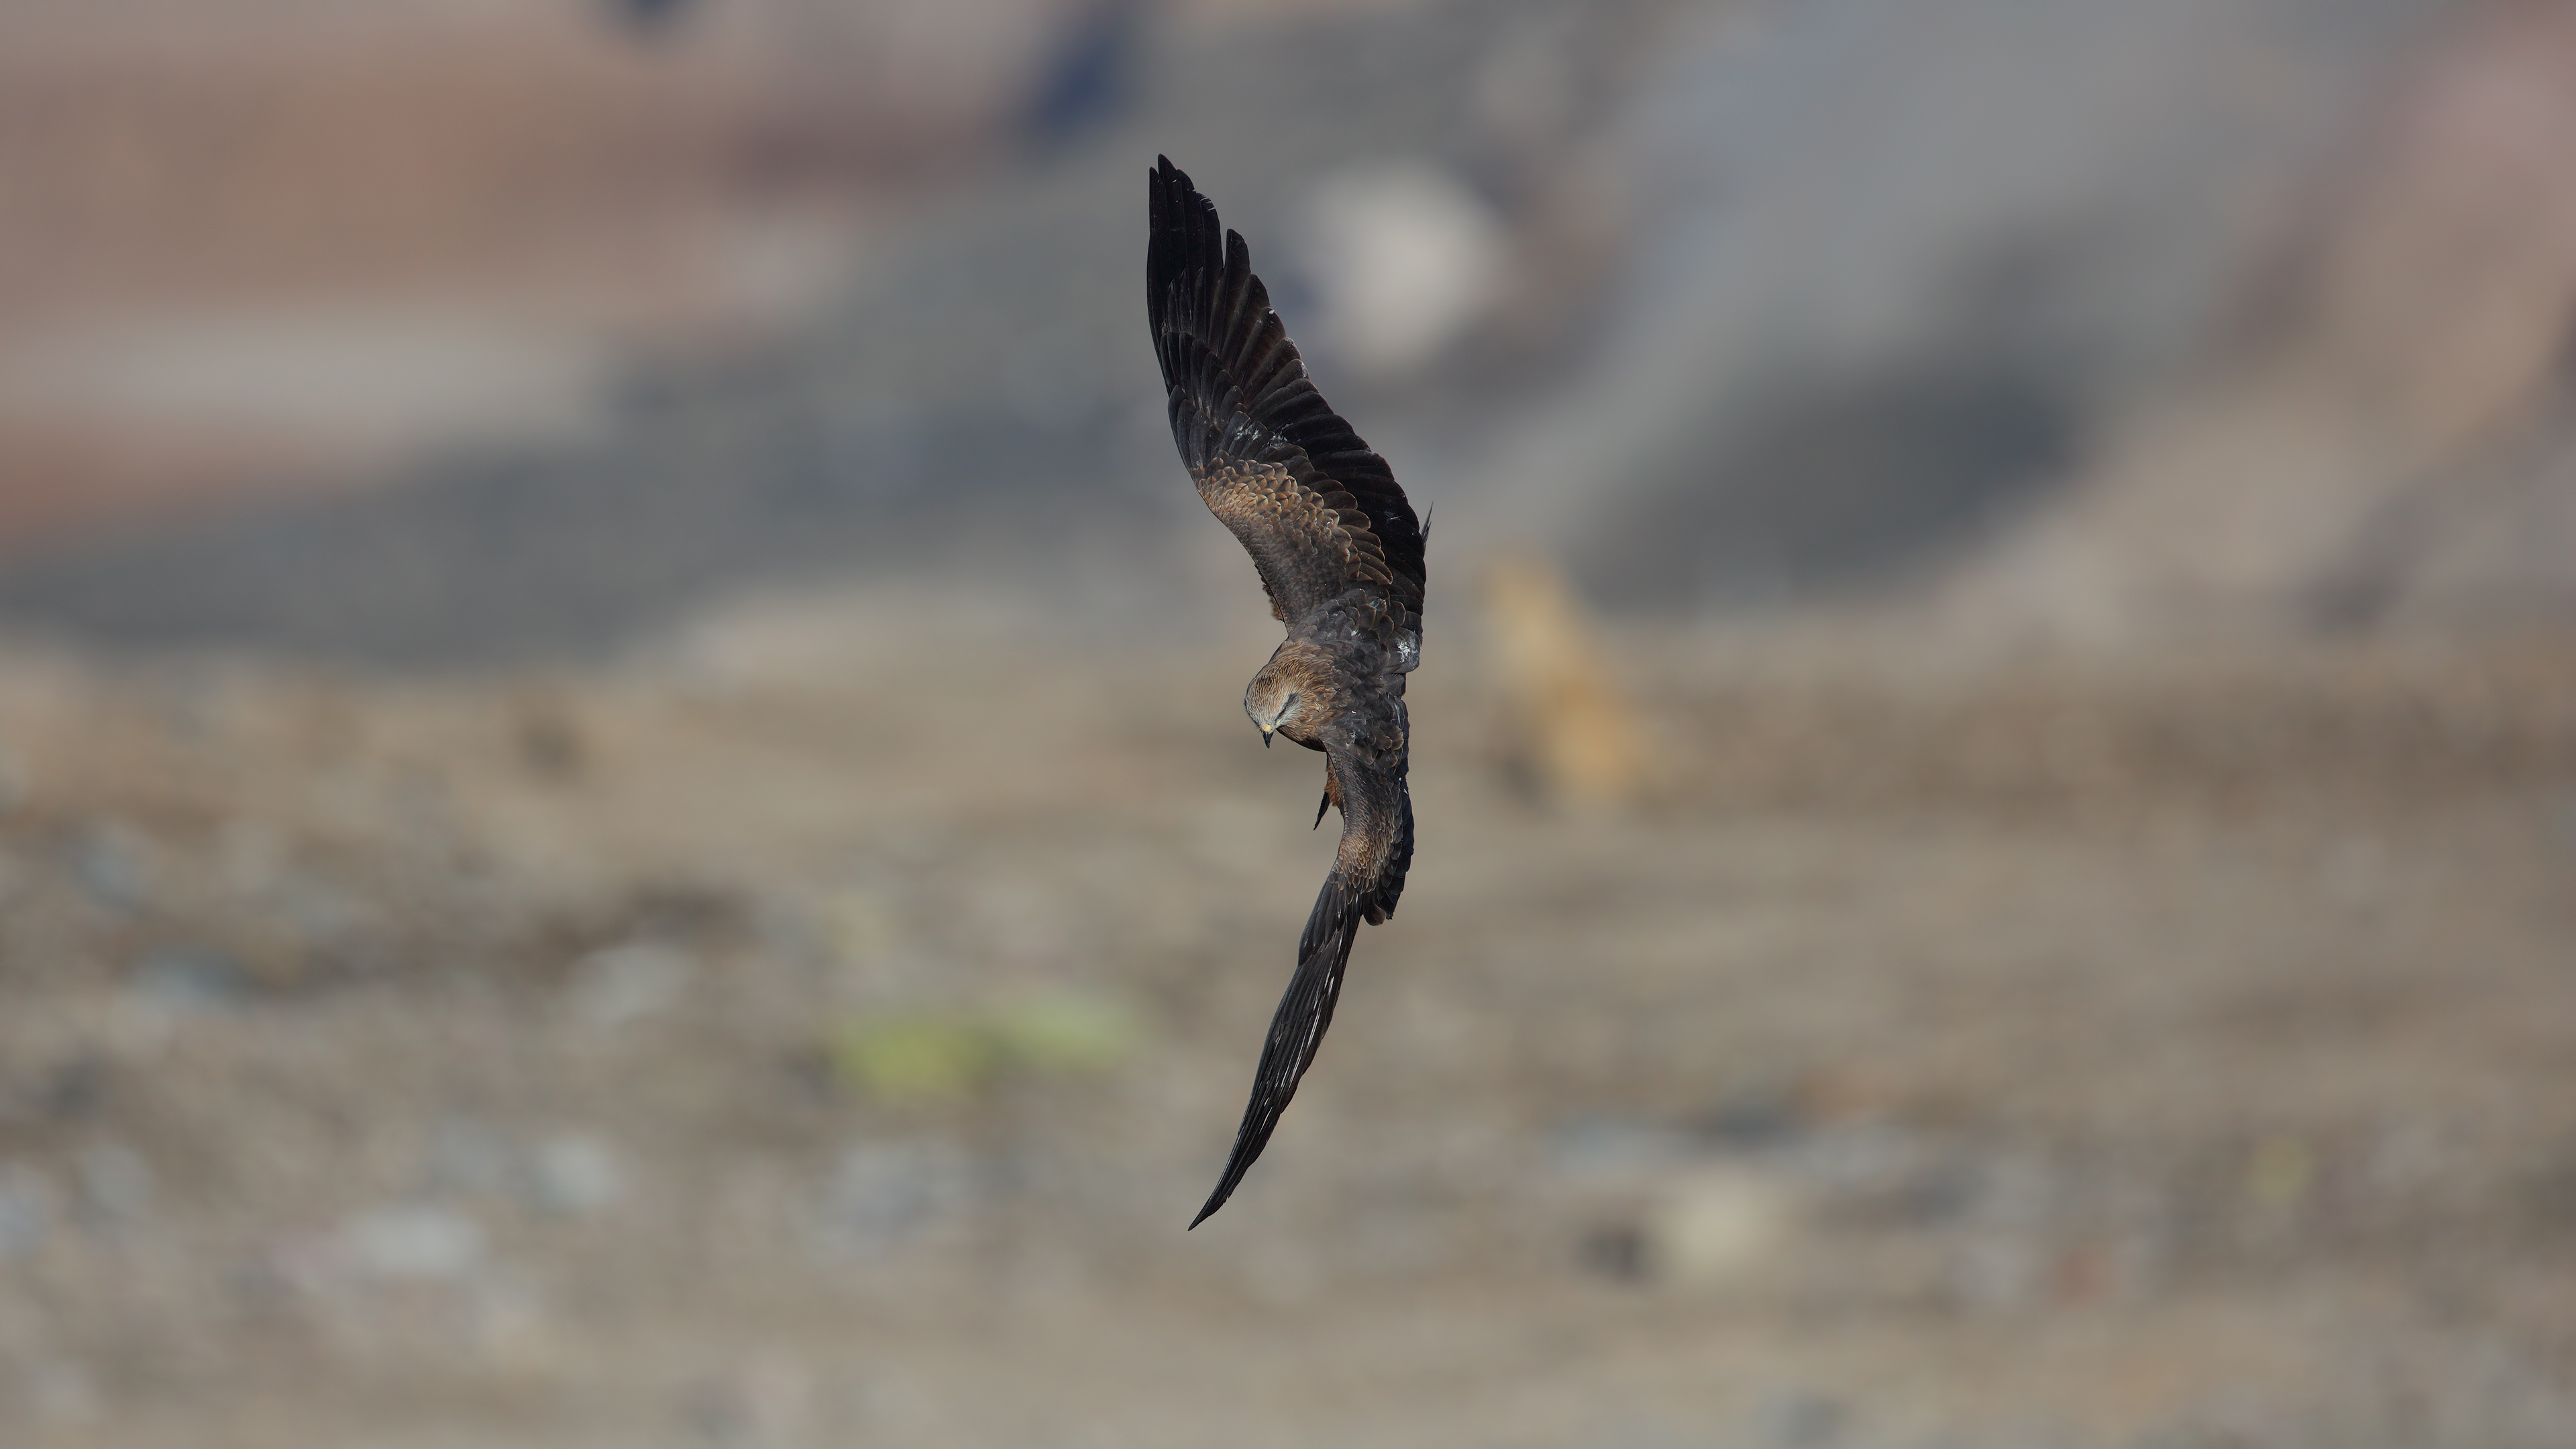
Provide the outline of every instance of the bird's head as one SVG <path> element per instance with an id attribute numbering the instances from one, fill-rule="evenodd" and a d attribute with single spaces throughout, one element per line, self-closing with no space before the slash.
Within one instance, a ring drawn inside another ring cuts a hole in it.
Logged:
<path id="1" fill-rule="evenodd" d="M 1281 732 L 1304 744 L 1308 736 L 1304 726 L 1323 718 L 1321 682 L 1294 646 L 1284 646 L 1253 679 L 1245 692 L 1245 712 L 1261 732 L 1265 745 Z"/>

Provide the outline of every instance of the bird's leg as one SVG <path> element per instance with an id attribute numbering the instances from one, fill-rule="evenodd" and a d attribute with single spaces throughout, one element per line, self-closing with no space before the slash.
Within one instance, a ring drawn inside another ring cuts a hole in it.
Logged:
<path id="1" fill-rule="evenodd" d="M 1318 829 L 1327 808 L 1339 808 L 1341 803 L 1335 785 L 1334 777 L 1328 768 L 1323 797 L 1320 802 L 1314 824 L 1310 829 Z"/>

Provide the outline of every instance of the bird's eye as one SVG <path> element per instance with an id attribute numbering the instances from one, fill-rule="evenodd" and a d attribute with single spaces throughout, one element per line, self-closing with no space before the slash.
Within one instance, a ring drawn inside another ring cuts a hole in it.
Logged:
<path id="1" fill-rule="evenodd" d="M 1295 708 L 1301 696 L 1295 692 L 1291 692 L 1282 703 L 1281 711 L 1283 715 Z"/>

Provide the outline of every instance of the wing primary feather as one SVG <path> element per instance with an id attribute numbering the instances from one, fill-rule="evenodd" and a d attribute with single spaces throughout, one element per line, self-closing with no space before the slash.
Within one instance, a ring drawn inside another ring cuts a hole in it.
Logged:
<path id="1" fill-rule="evenodd" d="M 1274 1014 L 1249 1100 L 1221 1180 L 1189 1226 L 1193 1229 L 1222 1207 L 1265 1148 L 1331 1022 L 1352 944 L 1367 911 L 1367 897 L 1346 887 L 1337 873 L 1325 881 L 1301 937 L 1299 964 Z"/>
<path id="2" fill-rule="evenodd" d="M 1250 269 L 1248 246 L 1239 233 L 1229 228 L 1225 233 L 1224 265 L 1221 274 L 1223 291 L 1222 304 L 1212 319 L 1216 336 L 1211 346 L 1219 357 L 1235 357 L 1249 339 L 1248 334 L 1267 309 L 1266 288 L 1262 288 Z"/>

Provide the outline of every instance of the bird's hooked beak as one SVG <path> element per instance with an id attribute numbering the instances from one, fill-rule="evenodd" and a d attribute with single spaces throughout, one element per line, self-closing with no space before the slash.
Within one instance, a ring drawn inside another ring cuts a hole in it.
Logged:
<path id="1" fill-rule="evenodd" d="M 1259 725 L 1263 743 L 1266 748 L 1270 747 L 1277 730 L 1267 725 Z"/>

